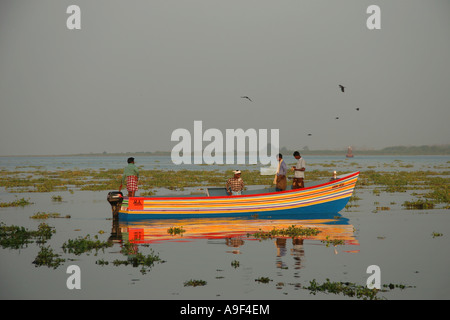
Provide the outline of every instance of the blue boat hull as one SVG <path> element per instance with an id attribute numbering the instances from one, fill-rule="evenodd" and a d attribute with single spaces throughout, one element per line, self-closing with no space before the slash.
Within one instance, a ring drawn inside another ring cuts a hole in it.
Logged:
<path id="1" fill-rule="evenodd" d="M 163 214 L 130 214 L 122 212 L 119 212 L 119 219 L 123 221 L 135 221 L 151 219 L 173 219 L 194 218 L 217 217 L 242 217 L 251 216 L 256 214 L 260 217 L 287 218 L 292 218 L 293 216 L 304 219 L 314 218 L 318 215 L 327 215 L 331 216 L 344 209 L 348 202 L 350 197 L 345 198 L 315 205 L 290 209 L 256 212 L 242 212 L 238 213 L 232 212 L 210 213 L 197 214 L 193 213 L 188 215 L 184 214 L 174 213 L 167 212 Z"/>

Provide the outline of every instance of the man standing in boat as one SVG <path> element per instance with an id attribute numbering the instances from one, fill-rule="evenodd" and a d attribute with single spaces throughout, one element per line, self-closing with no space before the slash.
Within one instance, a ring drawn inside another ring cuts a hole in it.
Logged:
<path id="1" fill-rule="evenodd" d="M 292 170 L 294 170 L 294 176 L 293 180 L 292 189 L 295 189 L 304 188 L 304 173 L 306 164 L 304 159 L 303 159 L 298 151 L 295 151 L 293 155 L 297 161 L 297 162 L 296 166 L 292 166 Z"/>
<path id="2" fill-rule="evenodd" d="M 279 161 L 278 166 L 276 174 L 274 179 L 274 183 L 276 186 L 276 191 L 282 191 L 286 190 L 287 184 L 287 180 L 286 176 L 287 172 L 287 168 L 286 164 L 283 160 L 283 158 L 282 154 L 278 154 L 277 157 L 278 163 Z"/>
<path id="3" fill-rule="evenodd" d="M 128 193 L 128 197 L 134 197 L 135 193 L 138 189 L 138 185 L 139 173 L 138 168 L 135 166 L 133 157 L 129 157 L 127 161 L 128 165 L 124 170 L 123 176 L 122 179 L 122 183 L 119 189 L 119 192 L 121 189 L 123 184 L 126 183 Z"/>
<path id="4" fill-rule="evenodd" d="M 234 173 L 234 177 L 231 178 L 227 180 L 226 187 L 227 193 L 230 195 L 241 195 L 241 193 L 244 188 L 244 183 L 241 177 L 241 171 L 239 170 L 235 170 Z"/>

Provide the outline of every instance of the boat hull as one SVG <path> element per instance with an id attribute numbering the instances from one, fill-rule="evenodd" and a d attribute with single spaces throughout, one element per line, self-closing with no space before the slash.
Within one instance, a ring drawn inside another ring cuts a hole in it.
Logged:
<path id="1" fill-rule="evenodd" d="M 356 172 L 342 177 L 336 180 L 305 188 L 293 190 L 236 196 L 192 197 L 135 197 L 129 198 L 125 197 L 119 210 L 119 219 L 123 220 L 196 218 L 207 217 L 237 217 L 254 215 L 279 217 L 300 216 L 304 218 L 318 214 L 332 214 L 337 213 L 345 207 L 352 194 L 360 172 Z"/>

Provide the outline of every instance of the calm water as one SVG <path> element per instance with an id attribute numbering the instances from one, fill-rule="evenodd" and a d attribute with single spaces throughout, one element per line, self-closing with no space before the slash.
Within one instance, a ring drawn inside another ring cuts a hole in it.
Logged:
<path id="1" fill-rule="evenodd" d="M 436 155 L 434 156 L 359 156 L 352 158 L 347 158 L 340 156 L 305 156 L 307 164 L 311 169 L 322 169 L 323 165 L 328 168 L 333 164 L 332 168 L 357 170 L 361 169 L 365 170 L 378 168 L 386 171 L 391 170 L 440 170 L 448 168 L 449 156 L 444 156 Z M 19 157 L 0 157 L 0 170 L 18 170 L 22 171 L 45 170 L 63 170 L 86 169 L 118 169 L 123 168 L 126 164 L 127 156 L 77 156 L 33 157 L 17 156 Z M 192 170 L 219 170 L 235 168 L 235 167 L 255 170 L 261 166 L 256 165 L 240 164 L 230 165 L 201 165 L 187 164 L 177 165 L 173 164 L 170 156 L 157 156 L 139 157 L 137 156 L 135 161 L 137 166 L 147 170 L 152 169 L 177 170 L 183 169 Z M 296 163 L 293 157 L 285 156 L 286 163 Z M 248 164 L 248 160 L 241 160 Z"/>
<path id="2" fill-rule="evenodd" d="M 32 264 L 41 248 L 35 242 L 19 250 L 0 248 L 0 299 L 240 299 L 351 299 L 341 295 L 327 294 L 312 295 L 305 288 L 314 279 L 321 284 L 327 279 L 365 285 L 368 277 L 367 268 L 372 264 L 380 267 L 382 284 L 403 284 L 414 288 L 396 289 L 377 295 L 389 299 L 450 299 L 450 267 L 450 211 L 445 209 L 419 210 L 404 210 L 401 205 L 404 201 L 415 199 L 411 192 L 373 194 L 371 188 L 356 189 L 359 207 L 343 210 L 337 217 L 318 217 L 314 220 L 228 219 L 181 221 L 175 220 L 128 224 L 111 220 L 111 210 L 106 198 L 107 192 L 78 191 L 68 192 L 13 194 L 0 190 L 0 201 L 5 203 L 24 196 L 35 204 L 21 208 L 0 208 L 0 221 L 8 225 L 18 225 L 35 230 L 41 221 L 29 217 L 38 212 L 59 212 L 62 216 L 71 215 L 71 219 L 49 219 L 44 221 L 57 230 L 45 246 L 49 246 L 66 261 L 56 269 Z M 361 170 L 431 170 L 439 172 L 449 171 L 449 157 L 437 156 L 352 157 L 305 157 L 310 169 L 326 169 L 342 171 Z M 0 170 L 47 170 L 123 168 L 125 160 L 121 157 L 0 157 Z M 139 239 L 138 251 L 146 255 L 154 252 L 166 262 L 156 264 L 143 274 L 140 267 L 112 265 L 113 260 L 127 260 L 127 256 L 120 252 L 122 243 L 128 239 Z M 319 236 L 307 238 L 300 242 L 289 239 L 256 240 L 247 233 L 292 225 L 314 227 L 322 231 Z M 65 241 L 88 235 L 115 242 L 113 246 L 97 253 L 93 251 L 79 255 L 64 253 L 61 247 Z M 145 169 L 175 170 L 181 167 L 172 165 L 169 157 L 137 158 L 137 165 Z M 69 265 L 79 265 L 81 273 L 81 290 L 69 290 L 65 284 L 69 276 L 66 272 Z M 183 236 L 170 236 L 166 230 L 173 226 L 181 226 L 186 230 Z M 185 167 L 199 170 L 229 169 L 234 166 L 192 166 Z M 199 287 L 183 286 L 190 279 L 207 281 L 207 285 Z M 342 246 L 325 245 L 326 236 L 345 241 Z M 63 202 L 52 202 L 51 195 L 62 195 Z M 262 277 L 270 278 L 269 284 L 254 281 Z M 375 209 L 384 206 L 391 207 L 387 212 Z M 97 264 L 98 260 L 109 261 L 108 265 Z M 443 235 L 433 238 L 434 231 Z"/>

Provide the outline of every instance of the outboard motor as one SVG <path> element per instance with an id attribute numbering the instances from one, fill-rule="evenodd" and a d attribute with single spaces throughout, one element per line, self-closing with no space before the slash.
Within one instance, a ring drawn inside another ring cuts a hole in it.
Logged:
<path id="1" fill-rule="evenodd" d="M 123 200 L 123 196 L 122 192 L 118 191 L 111 191 L 113 192 L 109 192 L 107 196 L 107 200 L 110 204 L 112 209 L 113 217 L 114 218 L 118 217 L 118 212 L 121 206 Z"/>

